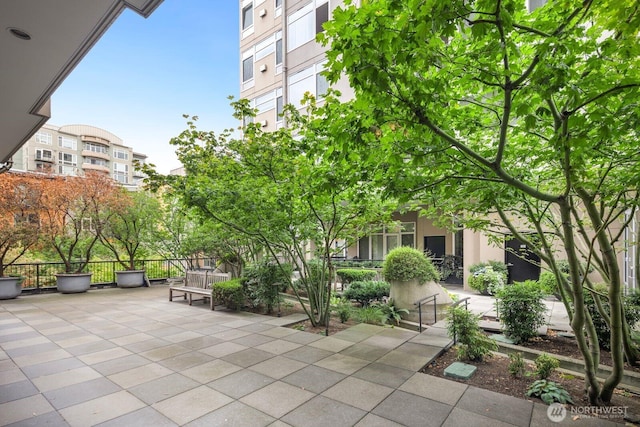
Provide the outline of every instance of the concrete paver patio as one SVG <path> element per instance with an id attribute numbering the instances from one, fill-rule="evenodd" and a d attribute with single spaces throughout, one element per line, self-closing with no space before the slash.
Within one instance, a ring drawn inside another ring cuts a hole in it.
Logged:
<path id="1" fill-rule="evenodd" d="M 423 333 L 361 324 L 327 338 L 281 326 L 295 321 L 297 316 L 278 318 L 224 310 L 209 311 L 208 305 L 169 302 L 167 286 L 155 285 L 150 288 L 92 290 L 83 294 L 47 294 L 26 296 L 0 302 L 0 425 L 30 426 L 219 426 L 406 426 L 509 425 L 522 426 L 552 424 L 545 416 L 545 406 L 416 372 L 447 343 L 441 330 L 430 328 Z"/>

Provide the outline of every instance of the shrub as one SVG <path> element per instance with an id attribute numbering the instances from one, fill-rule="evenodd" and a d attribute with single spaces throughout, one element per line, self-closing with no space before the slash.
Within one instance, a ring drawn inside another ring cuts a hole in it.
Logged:
<path id="1" fill-rule="evenodd" d="M 386 314 L 382 310 L 379 306 L 375 305 L 370 306 L 361 308 L 356 310 L 356 316 L 359 321 L 363 323 L 378 325 L 382 325 L 386 324 L 387 318 Z"/>
<path id="2" fill-rule="evenodd" d="M 275 305 L 279 302 L 280 298 L 279 291 L 289 283 L 292 272 L 292 268 L 291 264 L 279 264 L 267 261 L 262 261 L 247 267 L 244 272 L 244 279 L 245 293 L 248 305 L 253 308 L 265 306 L 267 313 L 271 313 Z"/>
<path id="3" fill-rule="evenodd" d="M 514 340 L 516 344 L 527 341 L 537 335 L 537 329 L 546 323 L 545 315 L 546 311 L 546 306 L 542 301 L 543 295 L 536 281 L 527 281 L 525 282 L 515 283 L 510 286 L 501 288 L 496 295 L 496 300 L 498 312 L 500 316 L 500 320 L 504 327 L 505 335 Z"/>
<path id="4" fill-rule="evenodd" d="M 462 307 L 457 306 L 449 308 L 449 315 L 447 319 L 447 329 L 449 336 L 459 343 L 458 350 L 458 359 L 464 359 L 481 361 L 483 358 L 491 356 L 491 351 L 497 349 L 497 344 L 483 333 L 478 326 L 479 317 L 468 311 Z"/>
<path id="5" fill-rule="evenodd" d="M 409 314 L 409 310 L 404 308 L 399 308 L 395 306 L 393 299 L 389 299 L 389 301 L 385 304 L 380 304 L 379 306 L 382 310 L 385 315 L 386 315 L 387 321 L 386 323 L 392 323 L 398 326 L 402 319 L 401 314 Z"/>
<path id="6" fill-rule="evenodd" d="M 495 260 L 489 260 L 491 261 L 476 263 L 477 264 L 472 264 L 469 268 L 470 273 L 473 274 L 477 271 L 481 269 L 486 267 L 490 267 L 494 270 L 502 274 L 506 277 L 508 274 L 508 270 L 507 266 L 504 262 Z"/>
<path id="7" fill-rule="evenodd" d="M 407 281 L 415 279 L 422 283 L 432 280 L 438 282 L 440 278 L 437 270 L 430 260 L 421 251 L 408 247 L 397 247 L 388 253 L 383 264 L 383 273 L 385 280 L 403 281 Z"/>
<path id="8" fill-rule="evenodd" d="M 535 372 L 541 380 L 547 379 L 553 372 L 553 371 L 559 367 L 559 360 L 556 358 L 545 353 L 543 353 L 537 357 L 535 361 L 536 370 Z"/>
<path id="9" fill-rule="evenodd" d="M 336 296 L 331 297 L 330 305 L 332 312 L 338 315 L 341 323 L 344 323 L 349 320 L 353 312 L 353 308 L 351 302 L 345 298 L 341 298 Z"/>
<path id="10" fill-rule="evenodd" d="M 610 350 L 610 328 L 598 311 L 591 293 L 585 289 L 584 295 L 585 305 L 591 315 L 598 339 L 600 347 L 608 351 Z M 640 320 L 640 295 L 637 293 L 633 293 L 626 296 L 622 297 L 622 303 L 624 311 L 624 317 L 630 329 L 633 330 L 636 325 Z M 603 283 L 594 286 L 595 290 L 603 294 L 607 294 L 609 288 Z M 605 298 L 601 298 L 602 302 L 602 306 L 606 313 L 610 315 L 610 307 Z"/>
<path id="11" fill-rule="evenodd" d="M 548 295 L 553 295 L 560 299 L 559 285 L 553 272 L 549 271 L 542 271 L 538 280 L 538 285 L 542 292 Z"/>
<path id="12" fill-rule="evenodd" d="M 507 280 L 507 276 L 506 272 L 495 270 L 490 264 L 482 267 L 474 269 L 469 268 L 472 273 L 468 281 L 470 287 L 484 295 L 493 295 L 500 289 L 506 285 Z"/>
<path id="13" fill-rule="evenodd" d="M 354 269 L 337 269 L 336 273 L 340 280 L 343 285 L 351 283 L 355 281 L 363 281 L 374 280 L 377 274 L 376 270 Z"/>
<path id="14" fill-rule="evenodd" d="M 212 287 L 212 298 L 216 301 L 222 302 L 229 308 L 239 310 L 245 302 L 245 296 L 241 278 L 237 278 L 223 282 L 214 283 Z"/>
<path id="15" fill-rule="evenodd" d="M 526 396 L 530 396 L 538 397 L 544 402 L 549 405 L 555 402 L 564 404 L 569 403 L 573 403 L 571 397 L 565 389 L 557 383 L 543 379 L 540 379 L 531 384 L 527 390 Z"/>
<path id="16" fill-rule="evenodd" d="M 348 288 L 343 293 L 344 297 L 349 300 L 354 300 L 360 303 L 364 307 L 368 306 L 373 301 L 382 301 L 384 297 L 389 297 L 390 287 L 389 283 L 382 281 L 358 281 L 350 284 Z"/>
<path id="17" fill-rule="evenodd" d="M 520 377 L 524 376 L 525 372 L 525 366 L 526 368 L 525 362 L 523 356 L 521 352 L 509 353 L 509 360 L 510 360 L 508 368 L 510 374 L 515 377 Z"/>

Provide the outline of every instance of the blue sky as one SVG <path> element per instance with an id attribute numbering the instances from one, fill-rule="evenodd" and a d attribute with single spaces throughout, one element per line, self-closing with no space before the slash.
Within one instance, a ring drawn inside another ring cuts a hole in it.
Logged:
<path id="1" fill-rule="evenodd" d="M 148 161 L 155 164 L 159 172 L 163 173 L 180 166 L 169 140 L 187 127 L 183 114 L 198 115 L 198 128 L 219 132 L 226 128 L 237 126 L 227 99 L 228 95 L 239 96 L 238 0 L 165 0 L 147 20 L 130 10 L 125 11 L 61 85 L 52 97 L 52 116 L 48 123 L 54 125 L 85 124 L 105 129 L 123 139 L 125 145 L 149 156 Z"/>

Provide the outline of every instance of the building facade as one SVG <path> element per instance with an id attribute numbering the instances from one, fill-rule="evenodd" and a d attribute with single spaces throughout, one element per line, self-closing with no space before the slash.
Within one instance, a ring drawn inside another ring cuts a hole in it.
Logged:
<path id="1" fill-rule="evenodd" d="M 333 10 L 343 4 L 343 0 L 239 0 L 240 40 L 240 97 L 249 100 L 252 106 L 258 110 L 255 120 L 268 132 L 286 125 L 281 116 L 284 105 L 291 104 L 302 109 L 301 100 L 307 91 L 314 96 L 319 104 L 328 88 L 327 81 L 321 73 L 324 69 L 326 48 L 316 42 L 316 35 L 324 30 L 322 24 L 331 19 Z M 522 242 L 505 232 L 503 244 L 498 244 L 487 236 L 472 230 L 461 229 L 454 232 L 435 226 L 433 221 L 414 212 L 397 213 L 393 216 L 398 225 L 390 228 L 372 228 L 370 235 L 360 237 L 357 244 L 345 249 L 344 256 L 350 258 L 382 260 L 393 247 L 410 246 L 428 253 L 440 262 L 446 263 L 455 281 L 462 279 L 466 286 L 469 267 L 474 264 L 491 260 L 505 261 L 510 267 L 511 280 L 521 281 L 538 278 L 541 270 L 540 262 Z M 629 245 L 619 256 L 622 278 L 628 290 L 637 287 L 636 267 L 640 262 L 637 245 Z M 341 92 L 343 100 L 351 99 L 355 94 L 344 77 L 333 88 Z M 637 220 L 625 233 L 628 242 L 636 241 L 638 233 Z M 547 0 L 524 0 L 528 10 L 532 11 L 544 5 Z"/>
<path id="2" fill-rule="evenodd" d="M 124 145 L 123 141 L 115 135 L 103 129 L 86 125 L 70 125 L 59 127 L 46 124 L 35 133 L 21 148 L 13 157 L 14 164 L 13 169 L 22 171 L 39 172 L 60 175 L 82 176 L 86 171 L 95 171 L 110 175 L 116 181 L 124 186 L 133 187 L 140 185 L 144 175 L 134 169 L 134 161 L 142 164 L 146 162 L 147 155 L 134 152 L 132 148 Z"/>

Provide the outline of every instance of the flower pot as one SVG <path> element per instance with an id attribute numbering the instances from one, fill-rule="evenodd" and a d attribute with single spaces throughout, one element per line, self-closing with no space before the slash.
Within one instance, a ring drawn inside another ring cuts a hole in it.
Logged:
<path id="1" fill-rule="evenodd" d="M 90 287 L 91 283 L 91 279 L 92 273 L 74 273 L 72 274 L 67 273 L 63 274 L 55 274 L 56 278 L 57 286 L 58 291 L 62 293 L 77 293 L 86 292 Z"/>
<path id="2" fill-rule="evenodd" d="M 9 299 L 15 298 L 21 294 L 22 289 L 21 285 L 22 279 L 21 277 L 0 277 L 0 300 Z"/>
<path id="3" fill-rule="evenodd" d="M 417 280 L 403 281 L 398 281 L 390 280 L 390 298 L 394 300 L 395 307 L 407 309 L 410 314 L 403 314 L 402 318 L 409 321 L 415 322 L 419 322 L 419 313 L 418 308 L 415 303 L 424 298 L 437 294 L 436 301 L 436 307 L 437 319 L 434 319 L 434 313 L 433 300 L 426 302 L 422 307 L 422 323 L 432 323 L 436 320 L 443 320 L 446 316 L 446 310 L 453 302 L 446 290 L 440 285 L 434 281 L 430 281 L 426 283 L 421 283 Z"/>
<path id="4" fill-rule="evenodd" d="M 117 286 L 123 288 L 130 288 L 144 286 L 145 282 L 144 278 L 145 270 L 127 270 L 123 271 L 116 271 L 116 278 Z"/>

